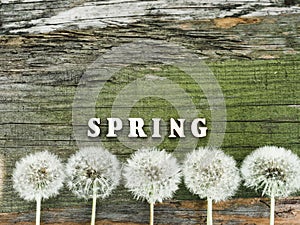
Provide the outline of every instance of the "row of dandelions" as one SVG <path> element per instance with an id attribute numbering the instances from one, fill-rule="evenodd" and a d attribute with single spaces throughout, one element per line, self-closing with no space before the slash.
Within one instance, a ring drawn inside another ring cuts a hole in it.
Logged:
<path id="1" fill-rule="evenodd" d="M 234 195 L 239 186 L 241 179 L 235 160 L 220 150 L 211 148 L 200 148 L 188 154 L 181 168 L 173 156 L 165 151 L 154 148 L 138 150 L 128 159 L 123 168 L 123 175 L 126 187 L 132 192 L 136 199 L 146 200 L 150 205 L 150 225 L 154 225 L 154 204 L 167 198 L 171 198 L 177 189 L 183 174 L 185 184 L 191 192 L 207 200 L 207 224 L 212 225 L 212 202 L 224 200 Z M 37 206 L 36 224 L 40 224 L 40 210 L 41 200 L 57 195 L 59 190 L 62 186 L 66 175 L 67 186 L 78 198 L 93 199 L 92 208 L 91 224 L 95 225 L 96 207 L 96 201 L 99 197 L 103 199 L 109 196 L 118 185 L 121 177 L 121 167 L 116 157 L 104 149 L 89 147 L 81 150 L 69 158 L 65 169 L 58 157 L 48 152 L 43 152 L 30 155 L 17 162 L 13 177 L 15 189 L 19 192 L 20 196 L 27 200 L 36 200 Z M 274 215 L 275 197 L 286 196 L 300 189 L 300 159 L 289 150 L 270 146 L 258 149 L 244 159 L 241 170 L 242 177 L 245 181 L 245 185 L 256 190 L 262 190 L 262 195 L 267 195 L 271 197 L 270 225 L 274 225 Z"/>

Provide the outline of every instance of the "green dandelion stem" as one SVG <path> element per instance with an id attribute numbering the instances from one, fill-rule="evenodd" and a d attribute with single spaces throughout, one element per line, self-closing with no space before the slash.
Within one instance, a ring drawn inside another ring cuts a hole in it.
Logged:
<path id="1" fill-rule="evenodd" d="M 40 197 L 36 197 L 36 225 L 40 225 L 41 211 L 41 197 L 39 196 Z"/>
<path id="2" fill-rule="evenodd" d="M 213 224 L 212 213 L 212 198 L 208 197 L 207 200 L 207 225 L 211 225 Z"/>
<path id="3" fill-rule="evenodd" d="M 275 217 L 275 199 L 274 194 L 271 195 L 271 199 L 270 214 L 270 225 L 274 225 Z"/>
<path id="4" fill-rule="evenodd" d="M 154 203 L 150 203 L 150 225 L 153 225 L 154 223 Z"/>
<path id="5" fill-rule="evenodd" d="M 96 182 L 94 182 L 93 187 L 93 196 L 92 209 L 91 224 L 91 225 L 95 225 L 96 213 L 96 209 L 97 193 L 97 186 Z"/>

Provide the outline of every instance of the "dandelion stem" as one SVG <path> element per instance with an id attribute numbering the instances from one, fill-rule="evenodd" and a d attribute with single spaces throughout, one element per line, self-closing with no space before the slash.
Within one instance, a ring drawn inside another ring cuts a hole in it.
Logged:
<path id="1" fill-rule="evenodd" d="M 207 200 L 207 225 L 211 225 L 213 224 L 212 213 L 212 198 L 208 197 Z"/>
<path id="2" fill-rule="evenodd" d="M 36 225 L 40 225 L 41 210 L 41 196 L 37 197 L 36 198 Z"/>
<path id="3" fill-rule="evenodd" d="M 96 208 L 97 192 L 97 187 L 96 182 L 94 182 L 93 187 L 93 196 L 92 209 L 91 224 L 91 225 L 95 225 L 96 213 Z"/>
<path id="4" fill-rule="evenodd" d="M 154 203 L 150 203 L 150 225 L 153 225 L 154 223 Z"/>
<path id="5" fill-rule="evenodd" d="M 275 199 L 274 194 L 271 195 L 271 199 L 270 214 L 270 225 L 274 225 L 275 215 Z"/>

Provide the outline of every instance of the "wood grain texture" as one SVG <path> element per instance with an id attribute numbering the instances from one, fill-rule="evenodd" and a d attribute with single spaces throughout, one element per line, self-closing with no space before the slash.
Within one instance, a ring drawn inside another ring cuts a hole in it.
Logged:
<path id="1" fill-rule="evenodd" d="M 0 10 L 1 22 L 0 39 L 0 152 L 4 166 L 2 196 L 0 200 L 0 224 L 34 224 L 34 203 L 24 202 L 12 189 L 11 174 L 17 160 L 31 152 L 48 150 L 59 155 L 64 161 L 78 149 L 73 133 L 72 120 L 72 105 L 77 86 L 88 65 L 105 53 L 116 47 L 134 40 L 160 40 L 183 45 L 204 60 L 215 75 L 221 87 L 226 100 L 227 114 L 227 130 L 222 148 L 240 163 L 246 155 L 257 147 L 268 144 L 274 144 L 289 148 L 300 155 L 299 131 L 300 105 L 299 76 L 300 67 L 299 8 L 297 1 L 251 1 L 247 0 L 231 1 L 165 1 L 61 1 L 19 1 L 3 0 Z M 214 214 L 215 224 L 254 224 L 261 225 L 268 224 L 269 199 L 256 198 L 259 194 L 241 187 L 235 199 L 214 204 Z M 209 110 L 202 93 L 195 92 L 195 88 L 177 68 L 165 67 L 155 64 L 127 69 L 111 79 L 105 89 L 106 98 L 98 100 L 97 110 L 105 116 L 118 90 L 139 76 L 164 76 L 177 81 L 197 101 L 201 103 L 199 109 L 209 120 Z M 97 224 L 147 224 L 149 212 L 147 203 L 134 201 L 131 195 L 121 184 L 112 197 L 99 203 L 97 211 Z M 192 195 L 182 185 L 173 200 L 155 206 L 156 224 L 205 224 L 205 202 Z M 91 203 L 76 199 L 67 189 L 63 189 L 58 197 L 43 202 L 42 222 L 49 224 L 89 224 Z M 276 223 L 289 225 L 300 224 L 300 200 L 298 196 L 279 200 L 276 206 Z M 167 102 L 149 101 L 140 103 L 135 112 L 142 116 L 151 116 L 150 108 L 157 110 L 162 117 L 167 113 L 176 113 Z M 133 151 L 110 140 L 104 140 L 105 144 L 121 161 L 125 161 Z M 164 147 L 173 147 L 175 143 L 165 142 Z M 204 139 L 199 145 L 206 144 Z"/>
<path id="2" fill-rule="evenodd" d="M 3 4 L 0 13 L 2 20 L 2 31 L 10 33 L 27 32 L 33 32 L 37 33 L 57 30 L 74 28 L 85 29 L 90 27 L 99 28 L 126 26 L 135 22 L 150 21 L 154 19 L 180 21 L 190 20 L 209 19 L 229 17 L 256 17 L 274 15 L 299 13 L 300 9 L 297 5 L 298 1 L 246 0 L 228 1 L 218 0 L 214 1 L 208 0 L 203 1 L 191 0 L 188 1 L 184 0 L 171 1 L 167 0 L 151 0 L 145 1 L 129 0 L 107 1 L 92 1 L 64 0 L 54 1 L 50 0 L 44 1 L 30 1 L 22 0 L 18 1 L 12 0 L 2 0 Z"/>
<path id="3" fill-rule="evenodd" d="M 269 200 L 265 199 L 251 198 L 253 199 L 237 199 L 219 203 L 213 205 L 214 211 L 214 224 L 220 225 L 221 224 L 254 224 L 265 225 L 269 224 L 268 217 L 269 205 Z M 176 225 L 185 224 L 206 224 L 206 202 L 202 201 L 168 201 L 165 203 L 155 205 L 155 224 L 172 224 Z M 148 224 L 149 210 L 148 204 L 134 203 L 128 204 L 117 208 L 113 205 L 108 203 L 103 203 L 98 207 L 97 220 L 96 224 L 103 225 L 117 224 L 136 225 Z M 89 224 L 91 207 L 86 206 L 81 208 L 49 209 L 42 210 L 42 217 L 45 224 L 66 224 L 68 225 Z M 285 224 L 294 225 L 299 224 L 299 199 L 291 198 L 292 199 L 278 201 L 276 208 L 276 224 Z M 21 225 L 29 224 L 34 224 L 35 211 L 27 211 L 22 213 L 17 213 L 1 214 L 1 224 L 15 224 Z"/>

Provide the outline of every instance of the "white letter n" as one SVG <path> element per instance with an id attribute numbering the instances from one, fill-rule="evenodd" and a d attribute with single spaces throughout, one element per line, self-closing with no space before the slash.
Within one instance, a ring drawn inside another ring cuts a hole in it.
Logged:
<path id="1" fill-rule="evenodd" d="M 177 133 L 179 137 L 185 137 L 184 132 L 184 125 L 185 119 L 178 119 L 178 120 L 180 124 L 178 125 L 174 119 L 172 117 L 170 120 L 170 133 L 169 137 L 174 138 L 176 137 L 175 132 L 176 130 L 176 134 Z"/>

